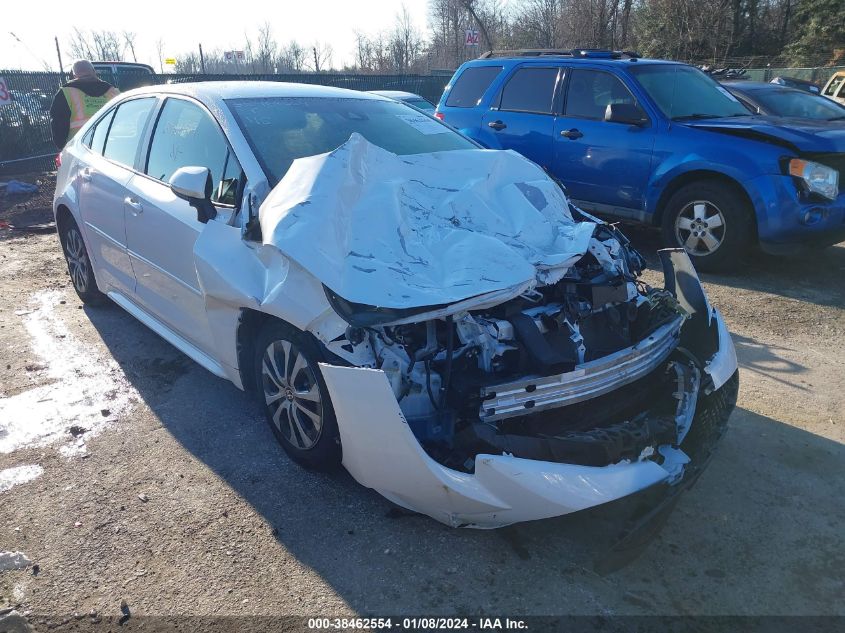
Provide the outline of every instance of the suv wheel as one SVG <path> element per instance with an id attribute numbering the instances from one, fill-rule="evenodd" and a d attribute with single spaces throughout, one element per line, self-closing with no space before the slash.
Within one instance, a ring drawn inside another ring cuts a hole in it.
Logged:
<path id="1" fill-rule="evenodd" d="M 106 297 L 97 287 L 92 265 L 82 236 L 78 226 L 73 218 L 69 218 L 63 224 L 60 233 L 60 240 L 66 260 L 71 281 L 77 294 L 85 305 L 94 305 L 103 303 Z"/>
<path id="2" fill-rule="evenodd" d="M 330 470 L 338 466 L 341 460 L 341 449 L 335 414 L 318 365 L 320 354 L 316 344 L 305 334 L 286 324 L 270 320 L 259 332 L 255 346 L 255 370 L 259 396 L 270 428 L 288 455 L 300 465 L 317 470 Z"/>
<path id="3" fill-rule="evenodd" d="M 664 242 L 667 246 L 685 248 L 697 269 L 708 271 L 724 271 L 736 267 L 751 243 L 751 212 L 744 199 L 740 198 L 732 188 L 715 181 L 704 181 L 684 186 L 671 197 L 664 212 L 662 226 Z"/>

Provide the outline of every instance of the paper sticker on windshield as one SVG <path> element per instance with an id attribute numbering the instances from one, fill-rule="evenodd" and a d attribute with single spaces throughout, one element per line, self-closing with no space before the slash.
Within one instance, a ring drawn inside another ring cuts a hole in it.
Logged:
<path id="1" fill-rule="evenodd" d="M 739 103 L 739 100 L 725 88 L 722 86 L 718 86 L 718 89 L 726 96 L 733 101 Z"/>
<path id="2" fill-rule="evenodd" d="M 429 135 L 440 134 L 448 132 L 448 128 L 427 116 L 422 114 L 400 114 L 396 116 L 410 125 L 422 134 Z"/>

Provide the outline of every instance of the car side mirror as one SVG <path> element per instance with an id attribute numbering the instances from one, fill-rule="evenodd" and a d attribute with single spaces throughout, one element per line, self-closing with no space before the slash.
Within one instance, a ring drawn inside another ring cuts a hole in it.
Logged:
<path id="1" fill-rule="evenodd" d="M 604 119 L 607 122 L 621 123 L 630 125 L 643 126 L 647 124 L 648 120 L 645 114 L 641 108 L 634 104 L 626 103 L 613 103 L 607 105 L 605 112 Z"/>
<path id="2" fill-rule="evenodd" d="M 191 166 L 178 168 L 169 179 L 170 190 L 179 198 L 187 201 L 197 212 L 197 220 L 202 223 L 206 223 L 217 216 L 217 212 L 211 200 L 213 185 L 210 171 L 207 167 Z"/>

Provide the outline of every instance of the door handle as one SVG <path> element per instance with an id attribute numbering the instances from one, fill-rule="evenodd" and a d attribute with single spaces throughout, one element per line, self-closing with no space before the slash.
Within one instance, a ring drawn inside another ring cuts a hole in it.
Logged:
<path id="1" fill-rule="evenodd" d="M 133 215 L 137 215 L 143 212 L 143 207 L 141 203 L 137 200 L 130 197 L 126 197 L 124 202 L 132 211 Z"/>
<path id="2" fill-rule="evenodd" d="M 560 132 L 560 135 L 564 137 L 571 139 L 569 140 L 574 140 L 583 137 L 583 133 L 581 133 L 577 128 L 573 128 L 569 130 L 564 130 Z"/>
<path id="3" fill-rule="evenodd" d="M 488 127 L 489 127 L 497 131 L 499 131 L 506 128 L 508 126 L 500 120 L 496 120 L 488 123 Z"/>
<path id="4" fill-rule="evenodd" d="M 90 182 L 92 179 L 93 171 L 90 167 L 86 167 L 80 171 L 80 176 L 83 181 Z"/>

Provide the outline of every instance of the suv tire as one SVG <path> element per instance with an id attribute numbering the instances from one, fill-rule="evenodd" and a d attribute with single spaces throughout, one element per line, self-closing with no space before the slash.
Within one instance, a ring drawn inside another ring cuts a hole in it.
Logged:
<path id="1" fill-rule="evenodd" d="M 318 364 L 322 357 L 318 347 L 310 336 L 281 321 L 271 319 L 259 331 L 255 344 L 254 370 L 258 396 L 270 428 L 287 454 L 300 465 L 313 470 L 328 471 L 337 468 L 341 461 L 341 448 L 335 413 Z"/>
<path id="2" fill-rule="evenodd" d="M 718 181 L 701 181 L 686 185 L 673 194 L 666 206 L 662 220 L 663 243 L 669 247 L 685 248 L 697 270 L 707 271 L 725 271 L 736 268 L 751 244 L 752 230 L 752 214 L 745 200 L 736 193 L 735 189 Z"/>

